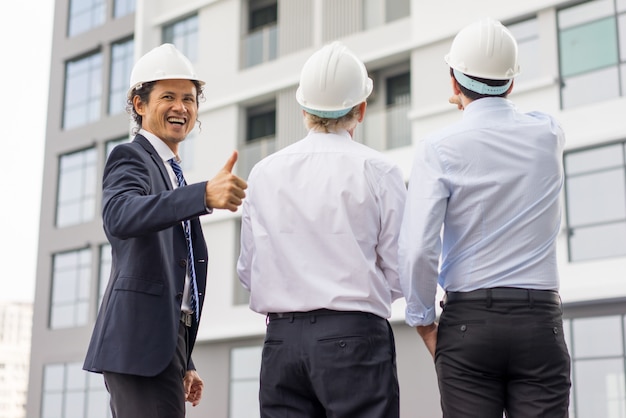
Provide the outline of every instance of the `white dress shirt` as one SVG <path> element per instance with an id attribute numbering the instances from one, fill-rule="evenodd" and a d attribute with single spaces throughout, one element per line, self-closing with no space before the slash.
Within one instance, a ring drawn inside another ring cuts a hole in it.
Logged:
<path id="1" fill-rule="evenodd" d="M 519 112 L 509 100 L 502 98 L 484 98 L 472 102 L 464 110 L 462 120 L 420 141 L 415 154 L 400 239 L 400 271 L 402 286 L 407 300 L 406 321 L 410 326 L 427 325 L 435 320 L 435 301 L 438 282 L 445 291 L 468 291 L 499 286 L 559 290 L 556 254 L 556 240 L 561 220 L 560 194 L 563 183 L 562 155 L 564 144 L 564 135 L 559 125 L 551 116 L 537 112 L 525 114 Z"/>
<path id="2" fill-rule="evenodd" d="M 281 150 L 259 162 L 249 175 L 247 196 L 243 204 L 241 250 L 237 268 L 241 282 L 250 292 L 250 308 L 258 313 L 306 311 L 322 308 L 337 310 L 370 312 L 386 319 L 391 315 L 391 302 L 401 296 L 397 266 L 397 240 L 406 194 L 406 188 L 399 168 L 380 153 L 352 140 L 347 130 L 336 134 L 316 133 L 312 131 L 304 139 Z"/>

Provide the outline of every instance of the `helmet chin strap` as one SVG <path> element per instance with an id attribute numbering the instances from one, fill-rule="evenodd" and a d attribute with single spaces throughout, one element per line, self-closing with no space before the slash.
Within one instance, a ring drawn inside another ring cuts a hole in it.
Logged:
<path id="1" fill-rule="evenodd" d="M 456 79 L 462 86 L 470 90 L 479 94 L 490 95 L 498 96 L 505 93 L 510 87 L 512 83 L 513 79 L 508 80 L 506 84 L 502 86 L 490 86 L 486 84 L 476 80 L 469 77 L 463 73 L 453 68 L 453 72 Z"/>

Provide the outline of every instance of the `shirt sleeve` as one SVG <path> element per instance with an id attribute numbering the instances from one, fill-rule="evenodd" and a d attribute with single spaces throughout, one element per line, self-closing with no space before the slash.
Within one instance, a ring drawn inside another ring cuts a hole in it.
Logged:
<path id="1" fill-rule="evenodd" d="M 378 264 L 383 273 L 391 291 L 392 301 L 397 299 L 403 296 L 399 279 L 398 262 L 398 232 L 400 229 L 406 197 L 406 187 L 401 172 L 398 167 L 394 167 L 387 175 L 383 176 L 380 186 L 381 226 L 377 248 Z"/>
<path id="2" fill-rule="evenodd" d="M 449 193 L 446 185 L 443 167 L 435 150 L 426 141 L 418 143 L 408 187 L 408 191 L 399 238 L 400 283 L 407 302 L 405 320 L 409 326 L 427 325 L 433 323 L 436 315 L 435 304 L 441 248 L 441 234 Z"/>
<path id="3" fill-rule="evenodd" d="M 250 291 L 251 287 L 251 277 L 252 261 L 255 253 L 254 246 L 251 220 L 250 215 L 250 204 L 249 202 L 250 190 L 248 190 L 248 199 L 244 199 L 242 207 L 241 232 L 240 241 L 241 249 L 237 264 L 237 272 L 242 285 L 246 290 Z"/>

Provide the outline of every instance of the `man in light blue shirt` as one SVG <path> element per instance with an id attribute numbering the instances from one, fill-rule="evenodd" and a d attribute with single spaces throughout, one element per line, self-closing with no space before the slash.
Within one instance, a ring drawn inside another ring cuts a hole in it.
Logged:
<path id="1" fill-rule="evenodd" d="M 560 193 L 563 183 L 562 158 L 564 135 L 557 121 L 541 112 L 521 113 L 507 97 L 513 88 L 513 79 L 519 72 L 516 41 L 508 30 L 495 20 L 486 19 L 467 26 L 456 36 L 446 60 L 450 67 L 453 96 L 449 100 L 463 110 L 462 120 L 425 138 L 417 145 L 399 242 L 401 284 L 407 300 L 406 322 L 417 329 L 435 360 L 444 417 L 501 418 L 504 412 L 510 417 L 567 417 L 570 383 L 570 361 L 563 335 L 556 253 L 556 241 L 561 221 Z M 446 291 L 440 322 L 436 322 L 435 298 L 438 284 Z"/>

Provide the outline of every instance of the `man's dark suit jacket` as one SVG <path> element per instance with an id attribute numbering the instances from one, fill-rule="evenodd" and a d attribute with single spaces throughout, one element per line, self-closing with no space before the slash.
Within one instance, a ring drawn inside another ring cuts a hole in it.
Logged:
<path id="1" fill-rule="evenodd" d="M 163 371 L 173 358 L 176 350 L 186 269 L 187 250 L 182 221 L 191 219 L 191 226 L 198 288 L 200 312 L 204 301 L 208 255 L 198 216 L 206 214 L 205 191 L 206 181 L 173 190 L 170 179 L 162 160 L 146 138 L 138 134 L 132 143 L 117 145 L 108 157 L 103 176 L 103 217 L 104 229 L 112 249 L 111 275 L 97 318 L 83 368 L 93 372 L 113 372 L 153 377 Z M 190 330 L 190 353 L 195 342 L 198 326 L 195 320 Z M 188 369 L 195 368 L 190 358 Z"/>

